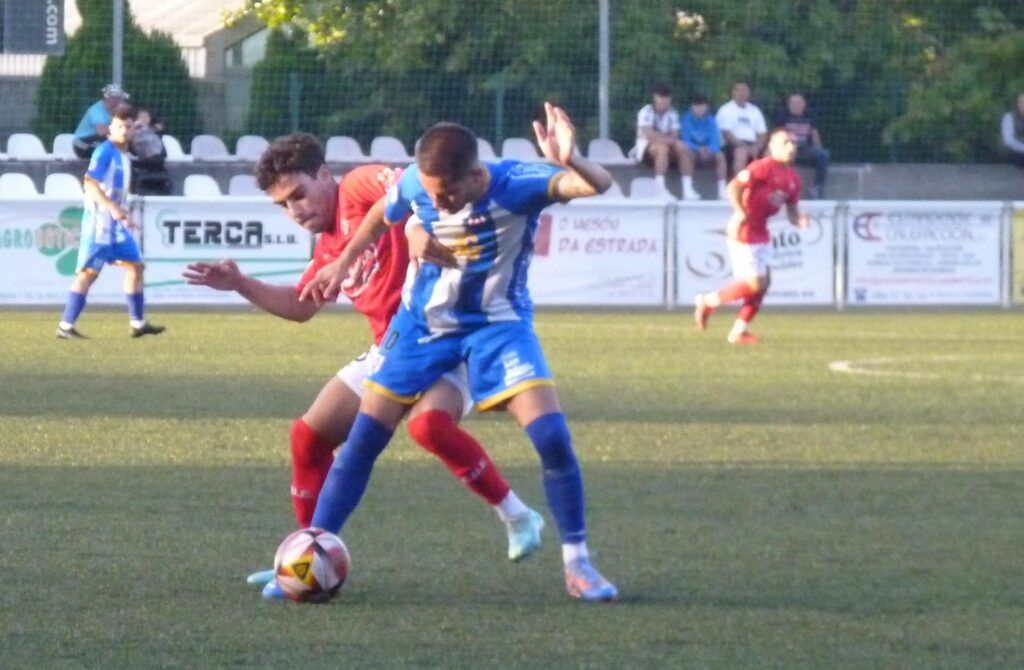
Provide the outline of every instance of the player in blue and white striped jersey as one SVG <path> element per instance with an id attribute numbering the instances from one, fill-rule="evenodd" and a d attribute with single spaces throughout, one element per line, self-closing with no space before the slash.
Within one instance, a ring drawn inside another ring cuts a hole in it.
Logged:
<path id="1" fill-rule="evenodd" d="M 340 259 L 320 272 L 302 293 L 318 302 L 335 294 L 343 278 L 341 270 L 388 227 L 412 213 L 408 225 L 423 226 L 436 243 L 418 265 L 410 264 L 402 304 L 381 344 L 382 364 L 366 381 L 367 390 L 352 429 L 331 470 L 314 514 L 313 525 L 338 533 L 364 491 L 373 461 L 387 444 L 397 423 L 417 397 L 448 369 L 464 361 L 468 369 L 471 392 L 479 410 L 505 408 L 525 430 L 540 455 L 546 496 L 561 536 L 567 590 L 571 596 L 594 602 L 617 598 L 617 591 L 591 564 L 586 543 L 583 481 L 552 377 L 532 324 L 533 308 L 526 285 L 539 213 L 549 204 L 594 195 L 610 188 L 612 177 L 603 167 L 578 155 L 574 129 L 565 111 L 546 103 L 547 125 L 533 124 L 539 146 L 552 165 L 507 161 L 489 163 L 478 160 L 476 137 L 465 127 L 445 122 L 431 127 L 420 140 L 416 165 L 406 170 L 401 181 L 388 194 L 384 216 L 368 215 Z"/>
<path id="2" fill-rule="evenodd" d="M 77 268 L 63 316 L 57 330 L 57 337 L 64 339 L 86 339 L 75 327 L 75 322 L 84 309 L 88 292 L 104 265 L 117 263 L 125 267 L 124 289 L 129 310 L 131 337 L 163 333 L 164 327 L 149 324 L 144 317 L 143 266 L 141 253 L 131 231 L 137 229 L 126 207 L 131 175 L 131 165 L 127 150 L 135 114 L 133 107 L 122 105 L 116 109 L 110 122 L 108 139 L 95 148 L 83 182 L 85 201 Z"/>

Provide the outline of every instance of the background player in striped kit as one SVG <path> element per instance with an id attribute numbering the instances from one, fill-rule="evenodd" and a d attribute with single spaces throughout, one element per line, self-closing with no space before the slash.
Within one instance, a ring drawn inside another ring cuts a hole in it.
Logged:
<path id="1" fill-rule="evenodd" d="M 74 326 L 85 306 L 88 292 L 105 264 L 120 264 L 126 269 L 124 289 L 130 317 L 130 336 L 137 337 L 164 332 L 164 327 L 149 324 L 145 319 L 143 290 L 144 268 L 141 253 L 132 233 L 136 228 L 127 209 L 127 200 L 132 164 L 126 152 L 135 115 L 133 107 L 122 105 L 115 110 L 109 126 L 109 137 L 95 149 L 84 179 L 85 203 L 77 268 L 63 316 L 57 330 L 57 337 L 64 339 L 86 339 Z"/>

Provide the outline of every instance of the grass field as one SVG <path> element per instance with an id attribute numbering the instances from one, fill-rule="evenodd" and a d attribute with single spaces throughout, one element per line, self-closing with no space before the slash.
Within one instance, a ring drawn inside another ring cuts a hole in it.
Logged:
<path id="1" fill-rule="evenodd" d="M 687 313 L 541 313 L 537 325 L 559 383 L 586 479 L 591 546 L 599 566 L 625 595 L 616 605 L 584 606 L 563 594 L 557 538 L 549 531 L 540 554 L 521 566 L 504 561 L 504 534 L 495 517 L 402 433 L 383 455 L 363 504 L 343 532 L 354 558 L 353 576 L 340 597 L 325 607 L 263 602 L 243 581 L 249 571 L 267 566 L 277 543 L 291 527 L 287 438 L 289 426 L 332 372 L 363 349 L 366 325 L 352 314 L 326 314 L 301 327 L 251 313 L 166 313 L 154 317 L 170 329 L 161 337 L 130 341 L 123 313 L 90 311 L 79 325 L 93 340 L 67 343 L 52 337 L 58 313 L 0 312 L 0 632 L 0 668 L 396 667 L 821 668 L 1024 668 L 1024 346 L 1024 322 L 1018 313 L 781 313 L 768 310 L 758 322 L 763 345 L 739 350 L 723 343 L 731 318 L 717 314 L 708 334 L 696 333 Z M 536 455 L 508 417 L 496 413 L 468 421 L 525 499 L 544 510 Z"/>

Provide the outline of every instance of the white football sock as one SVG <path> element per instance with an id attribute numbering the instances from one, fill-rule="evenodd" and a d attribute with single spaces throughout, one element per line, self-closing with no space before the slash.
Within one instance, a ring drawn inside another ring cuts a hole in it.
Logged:
<path id="1" fill-rule="evenodd" d="M 562 545 L 563 559 L 564 564 L 568 566 L 573 560 L 589 558 L 589 553 L 585 541 L 583 542 Z"/>
<path id="2" fill-rule="evenodd" d="M 729 337 L 733 339 L 737 338 L 744 333 L 747 332 L 747 328 L 748 326 L 747 322 L 740 319 L 737 319 L 734 323 L 731 331 L 730 332 Z"/>
<path id="3" fill-rule="evenodd" d="M 497 504 L 492 506 L 501 521 L 506 523 L 509 519 L 521 516 L 527 513 L 529 509 L 518 497 L 513 490 L 509 490 L 508 494 Z"/>
<path id="4" fill-rule="evenodd" d="M 146 320 L 130 320 L 130 326 L 133 328 L 142 328 L 146 324 Z"/>
<path id="5" fill-rule="evenodd" d="M 74 327 L 74 324 L 66 322 L 67 321 L 61 321 L 59 325 L 60 328 L 64 330 L 68 330 Z"/>

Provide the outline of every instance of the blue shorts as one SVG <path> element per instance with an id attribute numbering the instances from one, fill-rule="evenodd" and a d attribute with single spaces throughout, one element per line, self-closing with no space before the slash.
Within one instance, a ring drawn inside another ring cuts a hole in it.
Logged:
<path id="1" fill-rule="evenodd" d="M 107 245 L 84 241 L 79 250 L 78 258 L 77 271 L 90 270 L 98 273 L 105 264 L 111 264 L 119 262 L 130 263 L 142 263 L 142 257 L 136 240 L 132 237 L 128 237 L 125 241 Z"/>
<path id="2" fill-rule="evenodd" d="M 478 410 L 486 411 L 532 386 L 554 386 L 553 380 L 538 339 L 530 323 L 519 321 L 491 323 L 466 332 L 432 337 L 426 328 L 402 306 L 393 318 L 379 348 L 384 362 L 364 382 L 367 387 L 403 404 L 412 404 L 444 374 L 465 360 L 471 394 Z"/>

